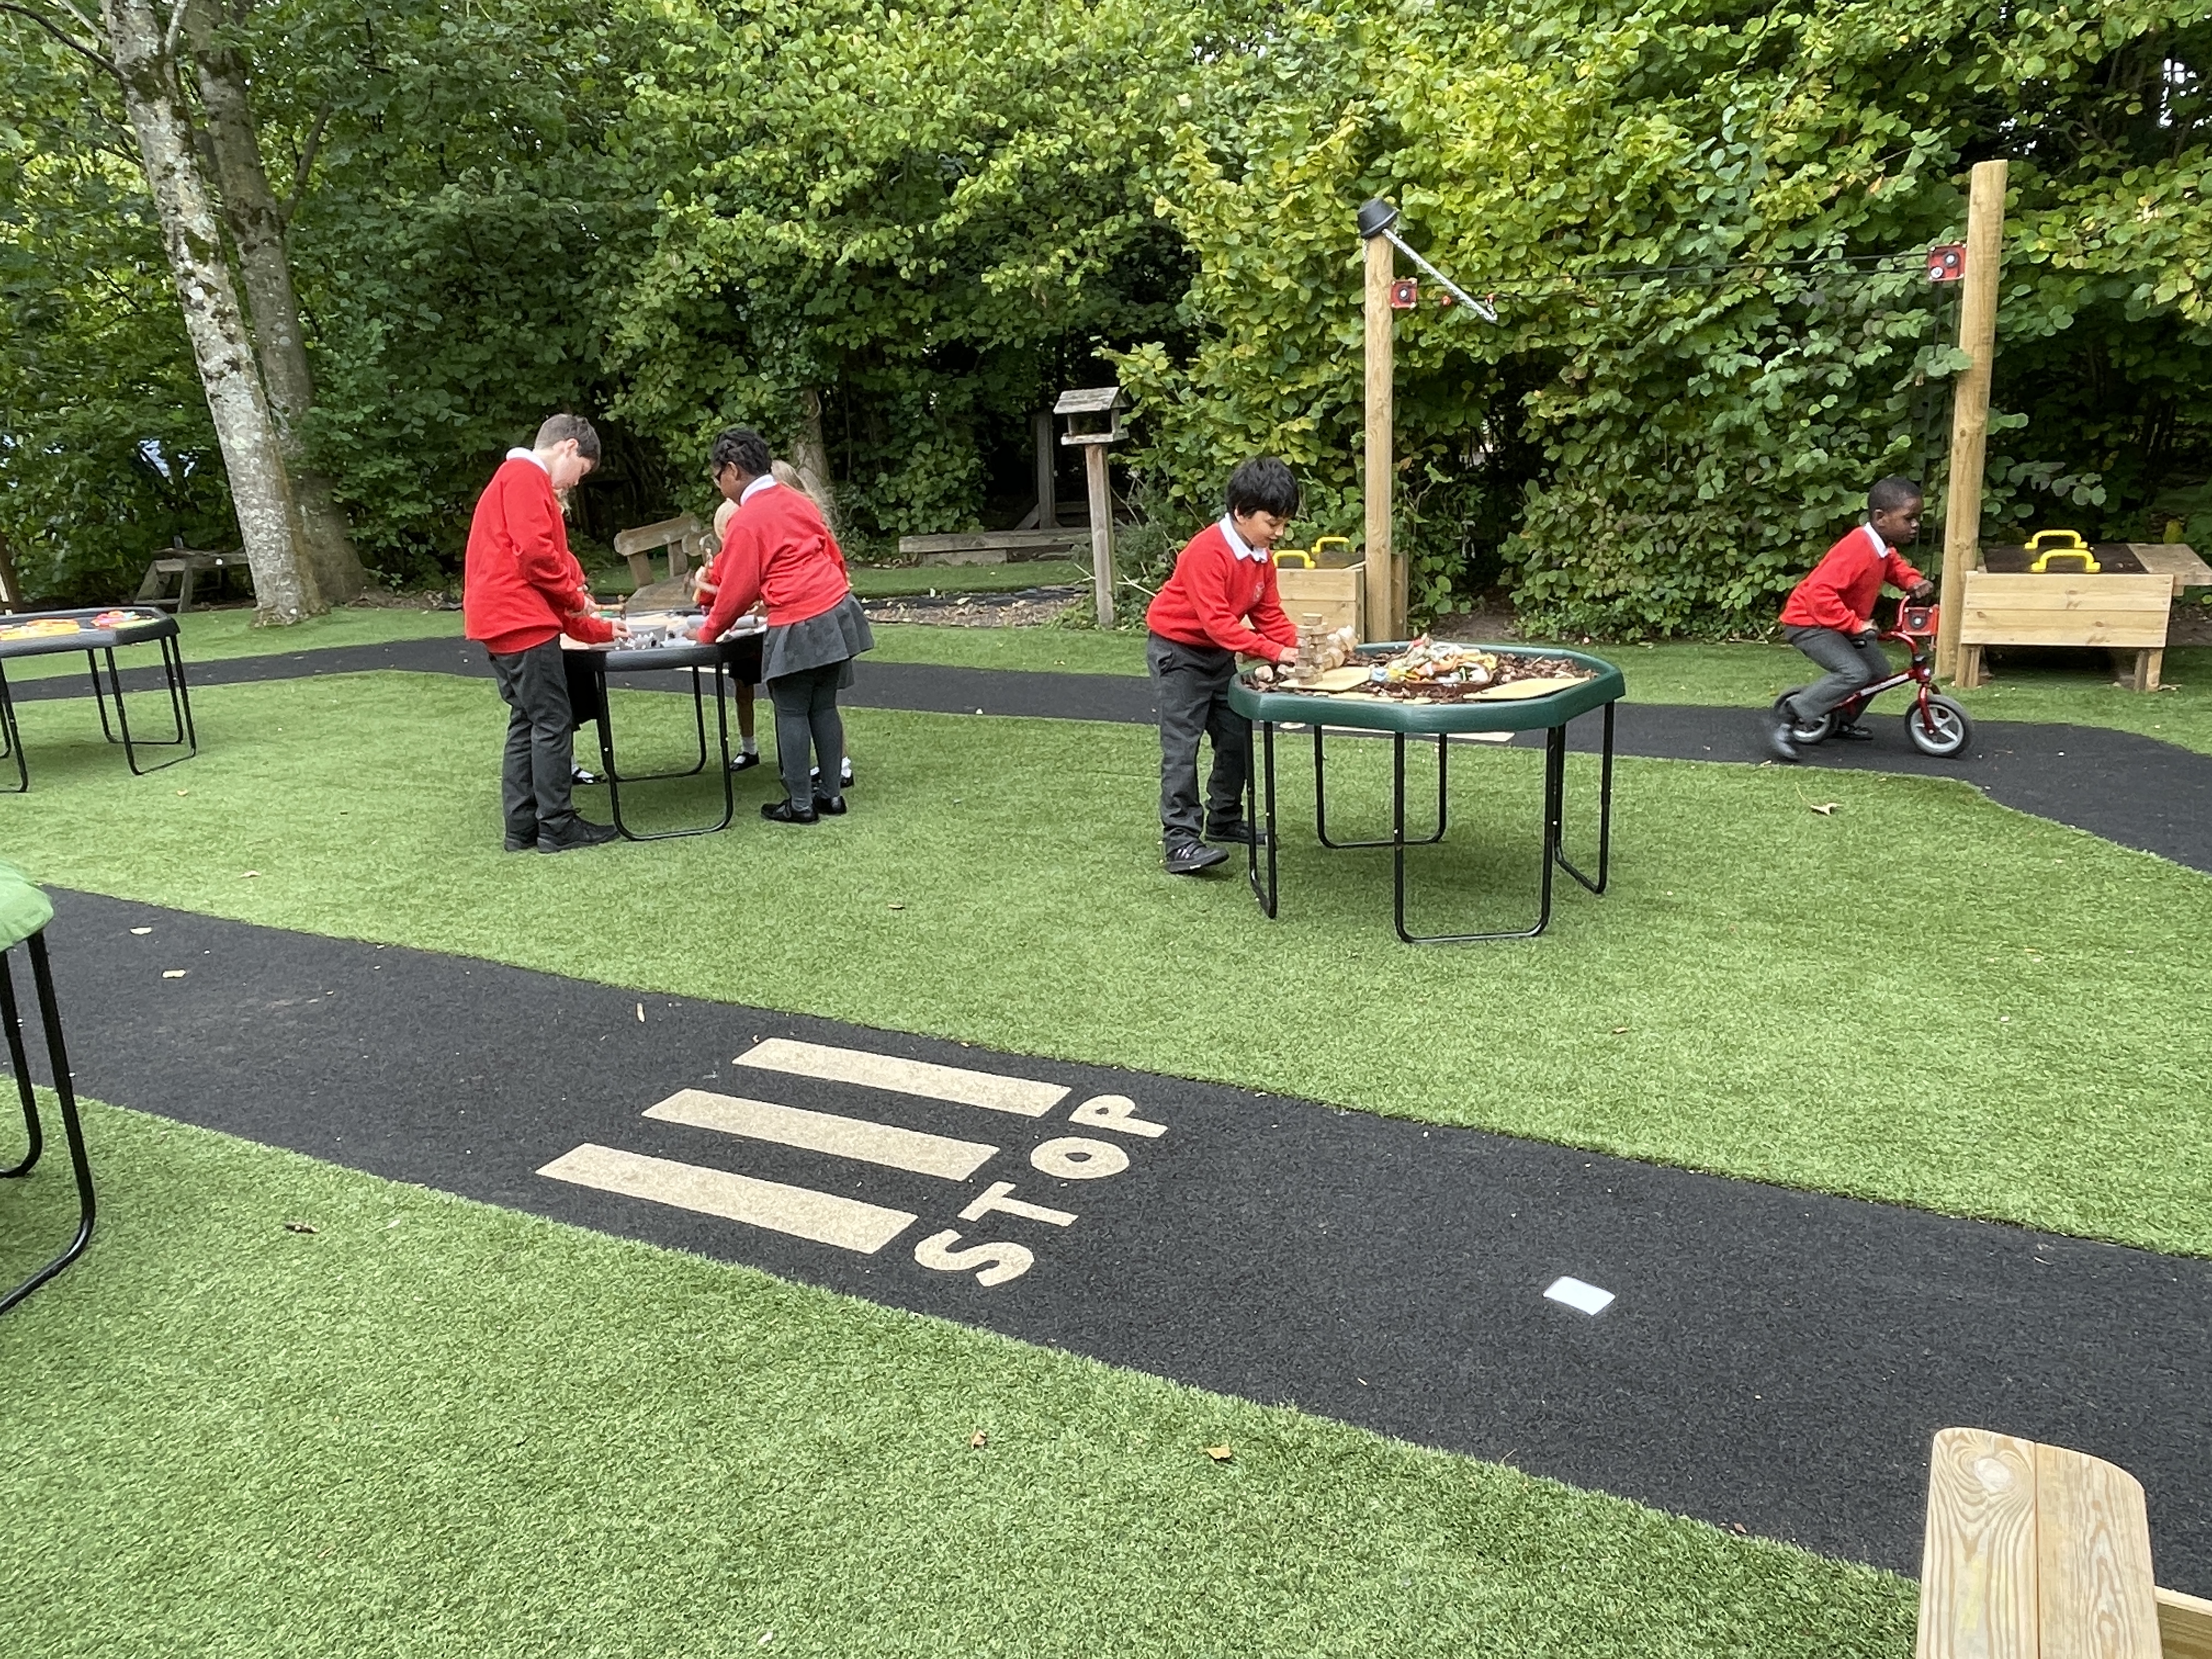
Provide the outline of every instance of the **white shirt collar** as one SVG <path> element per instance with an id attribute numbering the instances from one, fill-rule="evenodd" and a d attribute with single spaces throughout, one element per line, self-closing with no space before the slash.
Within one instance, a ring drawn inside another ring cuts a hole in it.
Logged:
<path id="1" fill-rule="evenodd" d="M 763 475 L 751 481 L 740 494 L 739 501 L 741 505 L 765 489 L 776 486 L 777 481 L 772 475 Z"/>
<path id="2" fill-rule="evenodd" d="M 519 459 L 529 460 L 550 476 L 550 468 L 532 449 L 524 447 L 514 447 L 507 453 L 506 459 L 510 460 Z"/>
<path id="3" fill-rule="evenodd" d="M 1862 526 L 1872 543 L 1878 558 L 1886 557 L 1889 550 L 1888 544 L 1869 523 Z"/>
<path id="4" fill-rule="evenodd" d="M 1218 523 L 1224 538 L 1237 559 L 1262 562 L 1267 557 L 1266 554 L 1248 545 L 1237 532 L 1231 517 L 1225 514 Z"/>

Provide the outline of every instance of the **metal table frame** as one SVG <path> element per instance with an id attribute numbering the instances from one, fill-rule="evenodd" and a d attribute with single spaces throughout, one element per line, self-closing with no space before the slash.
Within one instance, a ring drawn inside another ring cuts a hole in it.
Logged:
<path id="1" fill-rule="evenodd" d="M 1248 880 L 1264 915 L 1274 919 L 1279 909 L 1275 726 L 1285 722 L 1310 725 L 1314 737 L 1316 836 L 1322 846 L 1334 849 L 1392 848 L 1394 869 L 1394 924 L 1398 937 L 1407 944 L 1451 944 L 1534 938 L 1545 931 L 1552 915 L 1555 866 L 1594 894 L 1603 895 L 1608 886 L 1616 703 L 1626 690 L 1619 669 L 1579 652 L 1485 646 L 1499 654 L 1564 657 L 1598 672 L 1594 680 L 1539 698 L 1453 704 L 1403 702 L 1368 696 L 1255 690 L 1238 678 L 1231 683 L 1230 706 L 1247 720 L 1247 818 L 1255 836 L 1247 850 Z M 1448 754 L 1450 738 L 1461 732 L 1545 731 L 1540 908 L 1534 924 L 1525 928 L 1462 933 L 1414 933 L 1407 923 L 1406 849 L 1442 842 L 1448 827 Z M 1334 841 L 1328 835 L 1325 727 L 1388 732 L 1393 743 L 1392 833 L 1388 838 Z M 1567 726 L 1577 716 L 1602 710 L 1599 841 L 1595 875 L 1587 874 L 1565 855 L 1563 842 Z M 1407 744 L 1408 737 L 1431 737 L 1436 743 L 1438 781 L 1434 832 L 1410 839 L 1407 832 Z"/>
<path id="2" fill-rule="evenodd" d="M 754 634 L 718 642 L 637 649 L 594 647 L 587 651 L 598 673 L 599 708 L 594 718 L 612 823 L 625 840 L 642 842 L 714 833 L 727 828 L 734 818 L 735 785 L 729 767 L 727 699 L 724 675 L 759 674 L 763 636 Z M 624 775 L 618 769 L 607 681 L 610 673 L 684 669 L 690 673 L 694 703 L 697 757 L 691 766 L 674 770 Z M 656 831 L 633 830 L 622 817 L 621 787 L 698 776 L 714 757 L 708 744 L 703 675 L 713 678 L 724 800 L 720 818 L 712 823 Z"/>
<path id="3" fill-rule="evenodd" d="M 42 929 L 26 940 L 52 1077 L 78 1194 L 80 1218 L 70 1245 L 15 1287 L 0 1297 L 0 1314 L 5 1313 L 83 1255 L 93 1233 L 95 1208 L 92 1180 Z M 16 1164 L 0 1170 L 0 1179 L 26 1176 L 34 1169 L 44 1150 L 44 1139 L 10 969 L 13 948 L 0 952 L 0 1014 L 24 1115 L 28 1149 Z"/>
<path id="4" fill-rule="evenodd" d="M 123 746 L 133 775 L 146 775 L 195 756 L 198 744 L 175 617 L 155 614 L 142 621 L 108 629 L 83 629 L 76 635 L 0 641 L 0 759 L 13 759 L 20 781 L 10 793 L 28 793 L 29 777 L 16 712 L 4 672 L 6 659 L 82 650 L 86 654 L 105 740 Z M 161 738 L 132 736 L 115 650 L 142 643 L 157 644 L 173 716 L 173 736 Z M 56 617 L 85 623 L 109 610 L 130 607 L 101 607 L 98 609 L 25 613 L 10 619 L 21 622 Z M 139 762 L 140 749 L 179 747 L 184 752 L 148 765 Z M 107 684 L 100 679 L 104 658 Z"/>

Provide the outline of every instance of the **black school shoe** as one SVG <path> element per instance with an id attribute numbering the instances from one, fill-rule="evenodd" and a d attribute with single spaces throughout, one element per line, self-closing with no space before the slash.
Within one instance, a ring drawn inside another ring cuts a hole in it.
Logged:
<path id="1" fill-rule="evenodd" d="M 526 837 L 511 834 L 506 836 L 503 845 L 505 852 L 511 853 L 537 850 L 538 843 L 535 831 Z"/>
<path id="2" fill-rule="evenodd" d="M 1875 735 L 1871 729 L 1861 724 L 1853 724 L 1835 726 L 1829 735 L 1833 738 L 1852 741 L 1872 741 Z"/>
<path id="3" fill-rule="evenodd" d="M 1219 848 L 1208 846 L 1194 840 L 1169 844 L 1165 849 L 1164 864 L 1167 873 L 1179 875 L 1194 875 L 1226 861 L 1230 854 Z"/>
<path id="4" fill-rule="evenodd" d="M 757 767 L 763 763 L 758 752 L 742 752 L 731 758 L 728 763 L 728 769 L 732 774 L 741 773 Z"/>
<path id="5" fill-rule="evenodd" d="M 848 757 L 841 762 L 840 776 L 840 787 L 852 787 L 854 781 L 854 774 L 851 762 Z M 810 780 L 817 787 L 817 793 L 821 777 L 821 769 L 818 764 L 810 768 Z"/>
<path id="6" fill-rule="evenodd" d="M 817 793 L 812 799 L 812 807 L 818 816 L 845 816 L 848 809 L 842 794 L 825 796 Z"/>
<path id="7" fill-rule="evenodd" d="M 818 823 L 818 815 L 812 807 L 797 808 L 789 799 L 779 802 L 765 804 L 761 807 L 761 816 L 766 820 L 776 823 L 810 825 Z"/>
<path id="8" fill-rule="evenodd" d="M 1256 832 L 1248 822 L 1240 819 L 1233 823 L 1218 828 L 1209 827 L 1206 832 L 1206 838 L 1209 842 L 1243 845 L 1266 846 L 1265 832 Z"/>
<path id="9" fill-rule="evenodd" d="M 619 838 L 620 831 L 613 825 L 592 823 L 580 817 L 574 818 L 567 833 L 556 836 L 541 831 L 534 845 L 540 853 L 553 854 L 605 844 Z"/>

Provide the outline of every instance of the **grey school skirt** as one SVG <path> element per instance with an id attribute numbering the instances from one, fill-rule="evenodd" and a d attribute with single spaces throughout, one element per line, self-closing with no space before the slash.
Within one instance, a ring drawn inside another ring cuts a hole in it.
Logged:
<path id="1" fill-rule="evenodd" d="M 826 612 L 798 623 L 769 628 L 763 644 L 763 678 L 764 682 L 834 663 L 845 664 L 838 682 L 840 689 L 848 688 L 854 682 L 849 659 L 872 647 L 874 642 L 866 617 L 856 597 L 849 592 Z"/>

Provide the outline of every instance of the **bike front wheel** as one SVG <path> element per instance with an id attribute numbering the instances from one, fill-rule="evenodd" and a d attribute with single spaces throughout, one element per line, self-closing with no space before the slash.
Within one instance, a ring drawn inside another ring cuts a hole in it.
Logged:
<path id="1" fill-rule="evenodd" d="M 1929 696 L 1923 703 L 1917 702 L 1905 715 L 1908 736 L 1914 747 L 1925 755 L 1941 759 L 1961 753 L 1972 740 L 1972 721 L 1964 708 L 1948 696 Z"/>

